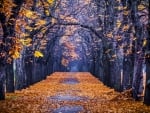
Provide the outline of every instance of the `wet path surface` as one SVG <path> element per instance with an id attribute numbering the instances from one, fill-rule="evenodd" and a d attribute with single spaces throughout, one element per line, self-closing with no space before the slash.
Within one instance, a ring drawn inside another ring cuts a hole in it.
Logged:
<path id="1" fill-rule="evenodd" d="M 78 113 L 82 111 L 83 111 L 83 107 L 81 106 L 64 106 L 62 107 L 61 107 L 55 110 L 54 113 Z"/>
<path id="2" fill-rule="evenodd" d="M 89 90 L 91 90 L 91 88 L 86 87 L 82 89 L 81 86 L 81 85 L 83 86 L 89 84 L 90 87 L 90 83 L 93 87 L 101 83 L 94 77 L 89 73 L 74 73 L 76 72 L 68 73 L 61 73 L 57 72 L 51 76 L 51 78 L 55 78 L 55 80 L 57 79 L 56 83 L 60 84 L 60 85 L 63 90 L 57 90 L 57 93 L 53 96 L 51 96 L 47 98 L 49 102 L 54 104 L 58 106 L 54 109 L 49 109 L 49 112 L 52 113 L 81 113 L 79 112 L 91 113 L 93 113 L 89 111 L 91 110 L 87 111 L 87 108 L 84 107 L 89 104 L 90 104 L 90 102 L 106 101 L 106 98 L 100 97 L 96 97 L 96 95 L 91 92 L 86 92 Z"/>
<path id="3" fill-rule="evenodd" d="M 73 85 L 79 84 L 80 83 L 76 76 L 77 73 L 67 73 L 66 76 L 68 78 L 65 78 L 61 80 L 60 79 L 60 84 L 65 84 L 69 86 L 69 87 L 71 87 L 66 90 L 66 94 L 58 94 L 60 93 L 64 93 L 63 91 L 59 92 L 58 93 L 57 95 L 49 97 L 50 100 L 55 101 L 58 103 L 58 101 L 71 102 L 78 102 L 76 101 L 80 102 L 87 101 L 88 99 L 88 97 L 76 95 L 73 95 L 78 92 L 79 93 L 81 93 L 81 89 L 79 92 L 79 90 L 75 90 L 73 87 Z M 55 109 L 53 112 L 54 113 L 78 113 L 84 111 L 84 107 L 80 105 L 70 105 L 66 106 L 60 106 L 60 107 Z"/>
<path id="4" fill-rule="evenodd" d="M 76 84 L 80 82 L 75 78 L 67 78 L 65 79 L 61 82 L 59 83 L 68 84 L 73 84 L 71 85 Z"/>
<path id="5" fill-rule="evenodd" d="M 62 84 L 68 85 L 69 87 L 66 91 L 62 91 L 58 92 L 59 93 L 54 96 L 49 97 L 50 100 L 54 102 L 54 100 L 56 104 L 57 103 L 61 101 L 62 102 L 78 102 L 76 101 L 80 102 L 84 102 L 88 100 L 88 97 L 76 95 L 73 94 L 77 93 L 81 93 L 81 90 L 74 89 L 73 85 L 79 84 L 80 83 L 77 77 L 76 76 L 77 73 L 66 73 L 66 77 L 60 80 L 59 83 Z M 66 105 L 64 106 L 60 106 L 60 107 L 53 110 L 53 113 L 78 113 L 84 111 L 84 107 L 80 105 Z M 66 94 L 63 94 L 64 93 Z"/>

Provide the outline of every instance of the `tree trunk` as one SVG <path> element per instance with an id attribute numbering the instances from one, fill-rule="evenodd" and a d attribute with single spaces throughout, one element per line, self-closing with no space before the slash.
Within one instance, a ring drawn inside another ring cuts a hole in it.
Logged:
<path id="1" fill-rule="evenodd" d="M 6 69 L 6 92 L 10 92 L 8 93 L 13 92 L 15 91 L 14 75 L 13 66 L 13 63 L 9 64 L 7 64 Z"/>
<path id="2" fill-rule="evenodd" d="M 136 101 L 137 100 L 141 99 L 142 93 L 143 95 L 144 86 L 140 86 L 143 84 L 141 84 L 143 80 L 143 72 L 142 74 L 143 66 L 143 60 L 135 60 L 135 65 L 134 63 L 135 67 L 134 69 L 133 84 L 132 85 L 133 97 Z M 143 90 L 141 90 L 142 87 Z"/>
<path id="3" fill-rule="evenodd" d="M 150 59 L 146 59 L 146 82 L 145 91 L 144 100 L 144 104 L 149 105 L 150 105 Z"/>
<path id="4" fill-rule="evenodd" d="M 26 75 L 24 67 L 24 59 L 21 55 L 20 59 L 15 60 L 14 63 L 14 68 L 15 82 L 15 88 L 16 90 L 20 90 L 24 88 L 25 88 L 26 81 L 25 83 L 26 79 Z"/>
<path id="5" fill-rule="evenodd" d="M 5 98 L 5 69 L 2 67 L 0 67 L 0 100 L 4 100 Z"/>
<path id="6" fill-rule="evenodd" d="M 134 68 L 133 61 L 134 61 L 131 57 L 133 56 L 130 55 L 128 56 L 124 56 L 123 67 L 123 90 L 127 90 L 131 88 L 132 86 L 133 70 L 133 66 Z"/>
<path id="7" fill-rule="evenodd" d="M 30 86 L 32 83 L 32 75 L 33 75 L 32 71 L 33 73 L 32 68 L 32 62 L 29 62 L 33 59 L 30 57 L 26 57 L 24 63 L 25 63 L 25 67 L 23 68 L 25 68 L 26 76 L 26 87 Z M 38 76 L 38 75 L 37 74 L 37 76 Z"/>

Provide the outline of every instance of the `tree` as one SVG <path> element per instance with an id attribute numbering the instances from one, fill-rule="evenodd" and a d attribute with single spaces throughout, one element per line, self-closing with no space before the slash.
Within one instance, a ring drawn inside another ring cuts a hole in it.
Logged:
<path id="1" fill-rule="evenodd" d="M 14 78 L 13 74 L 11 70 L 12 70 L 12 65 L 10 64 L 5 65 L 6 63 L 10 63 L 11 61 L 10 55 L 9 54 L 9 50 L 11 49 L 15 49 L 15 45 L 12 44 L 15 44 L 15 40 L 14 38 L 15 36 L 14 31 L 15 19 L 17 16 L 22 3 L 24 2 L 21 0 L 20 1 L 16 0 L 14 2 L 10 0 L 4 0 L 4 1 L 2 0 L 0 4 L 1 4 L 2 8 L 1 6 L 0 16 L 1 16 L 0 20 L 2 27 L 2 31 L 0 32 L 3 32 L 3 35 L 1 39 L 1 47 L 0 52 L 1 56 L 0 57 L 0 61 L 3 61 L 1 62 L 0 63 L 0 67 L 1 71 L 0 69 L 1 74 L 0 77 L 1 75 L 0 79 L 1 77 L 0 83 L 1 81 L 1 87 L 3 88 L 0 88 L 1 92 L 0 90 L 2 97 L 0 99 L 4 99 L 4 93 L 5 93 L 4 89 L 6 88 L 4 88 L 5 84 L 4 86 L 5 78 L 5 67 L 6 65 L 6 69 L 8 65 L 10 67 L 10 71 L 8 71 L 7 80 L 8 81 L 10 81 L 6 83 L 10 85 L 7 85 L 12 87 L 7 87 L 9 91 L 14 91 Z M 8 13 L 5 13 L 6 12 Z"/>
<path id="2" fill-rule="evenodd" d="M 102 73 L 101 80 L 103 80 L 105 84 L 114 88 L 119 91 L 126 90 L 132 87 L 133 95 L 133 96 L 136 100 L 140 99 L 143 95 L 144 89 L 144 85 L 145 71 L 144 73 L 145 65 L 145 47 L 147 44 L 147 39 L 148 35 L 146 25 L 147 27 L 148 19 L 148 13 L 147 15 L 148 9 L 148 1 L 138 1 L 116 0 L 112 1 L 108 0 L 104 1 L 95 0 L 96 3 L 98 7 L 100 21 L 102 22 L 102 27 L 101 31 L 102 31 L 105 37 L 105 41 L 103 44 L 103 57 L 99 60 L 102 60 L 102 64 L 103 66 L 101 67 L 104 73 Z"/>
<path id="3" fill-rule="evenodd" d="M 29 7 L 36 4 L 32 4 L 37 2 L 36 0 L 33 2 L 32 0 L 28 0 L 25 2 L 22 0 L 15 0 L 14 2 L 10 0 L 3 0 L 5 1 L 1 1 L 0 5 L 3 6 L 0 8 L 1 12 L 0 14 L 1 16 L 0 21 L 2 26 L 2 30 L 3 36 L 2 35 L 0 46 L 1 46 L 0 53 L 0 70 L 1 73 L 0 78 L 1 86 L 0 90 L 1 96 L 2 94 L 1 99 L 4 99 L 4 93 L 5 93 L 4 89 L 5 83 L 4 83 L 6 78 L 6 90 L 9 92 L 14 92 L 15 88 L 14 83 L 14 73 L 15 75 L 14 68 L 14 62 L 16 62 L 17 61 L 13 59 L 21 58 L 20 57 L 22 54 L 22 50 L 28 46 L 29 46 L 32 40 L 30 38 L 26 37 L 24 32 L 22 32 L 18 25 L 18 18 L 22 15 L 28 18 L 29 18 L 34 14 L 32 11 L 25 9 L 23 9 L 22 5 L 23 3 Z M 31 53 L 29 55 L 29 51 L 25 54 L 28 54 L 29 56 L 29 57 L 33 55 L 36 57 L 43 57 L 43 55 L 41 52 L 37 51 L 34 48 L 35 53 Z M 53 0 L 44 1 L 40 0 L 44 7 L 51 6 L 53 2 Z M 41 26 L 43 25 L 45 21 L 43 20 L 38 19 L 38 24 L 36 23 L 34 23 Z M 43 30 L 40 26 L 38 29 L 34 30 L 34 31 L 33 35 L 42 30 Z M 29 77 L 26 78 L 29 79 L 24 87 L 25 87 L 31 84 L 29 81 L 30 81 Z M 25 23 L 20 21 L 21 26 L 22 25 L 25 25 Z M 18 35 L 23 35 L 23 37 L 18 37 Z M 46 14 L 48 14 L 48 10 L 47 12 L 43 12 Z M 44 5 L 48 4 L 45 6 Z M 6 73 L 6 77 L 5 75 Z"/>

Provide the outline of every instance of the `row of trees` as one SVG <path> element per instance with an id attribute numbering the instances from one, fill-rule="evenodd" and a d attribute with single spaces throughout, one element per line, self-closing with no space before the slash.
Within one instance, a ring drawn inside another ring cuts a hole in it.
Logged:
<path id="1" fill-rule="evenodd" d="M 90 0 L 86 1 L 82 0 L 29 0 L 24 1 L 22 0 L 14 0 L 14 4 L 11 0 L 4 0 L 0 3 L 2 7 L 0 13 L 1 17 L 0 56 L 0 99 L 4 99 L 5 90 L 4 86 L 6 85 L 7 92 L 14 92 L 15 89 L 21 89 L 27 87 L 32 84 L 45 78 L 49 74 L 56 71 L 89 71 L 97 77 L 107 85 L 114 88 L 118 91 L 123 91 L 132 88 L 133 96 L 137 101 L 144 96 L 144 103 L 150 104 L 149 74 L 149 48 L 150 50 L 148 25 L 148 11 L 149 5 L 148 0 L 138 0 L 134 1 L 124 0 Z M 9 5 L 11 1 L 11 5 Z"/>
<path id="2" fill-rule="evenodd" d="M 101 29 L 103 30 L 99 31 L 104 35 L 105 39 L 103 43 L 102 42 L 103 48 L 103 52 L 101 52 L 99 57 L 101 57 L 97 62 L 101 61 L 100 65 L 96 67 L 99 72 L 95 70 L 95 75 L 96 75 L 107 85 L 114 88 L 118 91 L 123 91 L 132 88 L 133 97 L 137 100 L 142 99 L 143 95 L 145 98 L 143 103 L 150 104 L 149 95 L 150 95 L 149 90 L 149 55 L 149 35 L 148 31 L 149 27 L 148 22 L 148 15 L 149 1 L 145 0 L 127 1 L 129 0 L 95 0 L 95 1 L 98 6 L 99 17 L 101 21 Z M 145 92 L 145 96 L 144 96 L 144 92 Z"/>
<path id="3" fill-rule="evenodd" d="M 13 92 L 17 89 L 18 90 L 20 90 L 29 86 L 34 83 L 46 78 L 47 73 L 46 68 L 46 62 L 45 60 L 41 60 L 44 55 L 44 50 L 46 47 L 47 42 L 46 38 L 48 30 L 47 31 L 46 27 L 51 25 L 50 12 L 52 8 L 53 0 L 25 0 L 27 1 L 21 0 L 2 0 L 0 3 L 1 7 L 0 8 L 0 17 L 1 15 L 0 22 L 1 26 L 0 47 L 0 100 L 5 98 L 5 92 Z"/>

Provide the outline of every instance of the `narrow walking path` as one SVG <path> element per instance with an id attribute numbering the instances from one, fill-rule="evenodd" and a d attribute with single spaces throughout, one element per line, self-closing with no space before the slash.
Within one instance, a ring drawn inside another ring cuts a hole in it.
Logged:
<path id="1" fill-rule="evenodd" d="M 114 89 L 109 88 L 104 85 L 97 79 L 89 73 L 85 72 L 58 72 L 54 73 L 45 80 L 42 81 L 28 88 L 21 91 L 17 91 L 13 94 L 7 94 L 7 99 L 4 101 L 0 101 L 0 113 L 136 113 L 146 113 L 150 112 L 150 108 L 142 104 L 142 102 L 136 102 L 132 100 L 129 96 L 129 92 L 123 93 L 118 93 L 113 90 Z"/>

